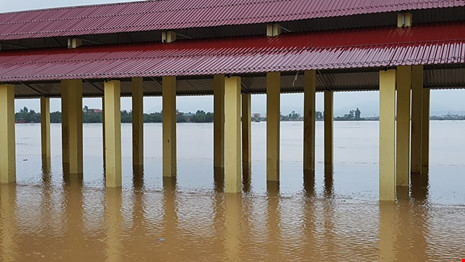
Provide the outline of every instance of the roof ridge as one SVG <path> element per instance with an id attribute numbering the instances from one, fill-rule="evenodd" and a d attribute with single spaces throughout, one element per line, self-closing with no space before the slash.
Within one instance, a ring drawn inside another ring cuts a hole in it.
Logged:
<path id="1" fill-rule="evenodd" d="M 0 36 L 0 40 L 8 40 L 60 36 L 75 36 L 75 34 L 99 34 L 144 31 L 167 30 L 248 24 L 257 24 L 277 22 L 303 20 L 327 17 L 334 17 L 395 12 L 406 10 L 433 9 L 444 7 L 460 7 L 465 6 L 465 0 L 386 0 L 382 1 L 354 0 L 313 0 L 239 0 L 235 1 L 221 0 L 215 1 L 211 0 L 182 6 L 182 0 L 159 0 L 151 1 L 133 2 L 58 8 L 17 12 L 0 14 Z M 36 12 L 30 20 L 26 20 L 28 12 Z M 63 10 L 56 14 L 52 13 L 53 10 Z M 66 10 L 82 9 L 83 11 L 68 11 Z M 105 10 L 107 6 L 118 7 Z M 208 3 L 216 3 L 209 7 Z"/>
<path id="2" fill-rule="evenodd" d="M 147 14 L 169 12 L 177 11 L 196 10 L 211 8 L 225 7 L 247 5 L 251 5 L 259 3 L 276 2 L 283 2 L 296 1 L 294 0 L 251 0 L 250 2 L 234 3 L 230 3 L 211 5 L 210 6 L 175 8 L 170 8 L 162 10 L 152 10 L 119 14 L 115 14 L 92 16 L 79 16 L 66 19 L 67 18 L 48 19 L 26 20 L 13 23 L 12 24 L 27 22 L 50 21 L 70 20 L 74 19 L 78 19 L 84 17 L 88 18 L 91 17 L 109 17 L 117 15 L 120 16 L 126 15 L 143 14 Z M 87 8 L 94 7 L 101 7 L 122 5 L 141 4 L 148 4 L 152 2 L 173 1 L 180 1 L 178 0 L 148 0 L 146 1 L 122 2 L 117 3 L 97 4 L 77 6 L 62 7 L 58 7 L 41 9 L 31 10 L 17 11 L 4 13 L 0 13 L 0 16 L 9 14 L 18 13 L 38 12 L 59 10 Z M 5 24 L 10 24 L 10 23 L 0 23 L 0 25 Z"/>

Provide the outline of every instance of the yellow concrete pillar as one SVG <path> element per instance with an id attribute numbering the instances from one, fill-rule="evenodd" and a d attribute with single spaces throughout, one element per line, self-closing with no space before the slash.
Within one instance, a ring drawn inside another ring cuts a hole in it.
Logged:
<path id="1" fill-rule="evenodd" d="M 171 76 L 169 77 L 163 77 L 162 82 L 163 110 L 163 177 L 171 177 L 176 176 L 176 77 Z"/>
<path id="2" fill-rule="evenodd" d="M 106 187 L 121 187 L 122 183 L 121 158 L 122 158 L 121 151 L 121 121 L 120 98 L 120 81 L 114 80 L 104 82 L 105 112 L 104 116 L 105 120 L 105 156 L 106 160 L 105 165 L 105 169 Z"/>
<path id="3" fill-rule="evenodd" d="M 241 77 L 231 77 L 229 78 L 225 78 L 225 100 L 224 104 L 225 120 L 225 134 L 224 147 L 225 153 L 224 157 L 225 161 L 225 193 L 241 193 L 241 148 L 240 117 L 240 105 L 241 83 Z"/>
<path id="4" fill-rule="evenodd" d="M 429 141 L 430 109 L 430 89 L 426 88 L 424 89 L 423 90 L 423 109 L 422 132 L 422 170 L 423 176 L 426 176 L 429 172 Z"/>
<path id="5" fill-rule="evenodd" d="M 251 164 L 251 94 L 242 94 L 242 160 L 243 164 L 244 174 L 250 172 Z"/>
<path id="6" fill-rule="evenodd" d="M 397 69 L 397 131 L 396 176 L 396 182 L 397 186 L 409 186 L 410 166 L 409 167 L 410 153 L 410 101 L 411 79 L 411 66 L 399 66 Z"/>
<path id="7" fill-rule="evenodd" d="M 379 199 L 382 201 L 394 201 L 396 196 L 395 165 L 396 167 L 395 156 L 396 143 L 395 136 L 395 106 L 396 70 L 393 69 L 379 72 L 380 106 L 380 117 L 379 128 L 380 132 L 379 153 Z"/>
<path id="8" fill-rule="evenodd" d="M 0 151 L 0 183 L 14 183 L 16 180 L 16 168 L 15 135 L 15 123 L 14 100 L 15 95 L 14 93 L 14 85 L 3 84 L 5 85 L 0 85 Z"/>
<path id="9" fill-rule="evenodd" d="M 410 13 L 398 13 L 397 25 L 399 28 L 406 27 L 411 27 L 412 25 L 412 14 Z"/>
<path id="10" fill-rule="evenodd" d="M 303 160 L 304 162 L 304 171 L 309 171 L 311 175 L 315 170 L 315 103 L 316 81 L 316 71 L 305 71 L 304 74 L 304 139 L 303 137 L 304 142 L 303 146 L 304 150 L 303 154 L 304 156 Z"/>
<path id="11" fill-rule="evenodd" d="M 50 137 L 50 101 L 48 97 L 43 97 L 40 99 L 41 107 L 41 140 L 42 158 L 42 162 L 46 164 L 50 165 L 51 158 Z"/>
<path id="12" fill-rule="evenodd" d="M 333 166 L 333 158 L 334 160 L 333 151 L 333 91 L 325 91 L 324 94 L 324 156 L 325 170 L 332 170 Z"/>
<path id="13" fill-rule="evenodd" d="M 83 152 L 82 131 L 83 127 L 82 123 L 83 119 L 82 102 L 82 80 L 61 80 L 62 112 L 62 145 L 63 167 L 64 173 L 75 174 L 82 174 L 83 170 Z"/>
<path id="14" fill-rule="evenodd" d="M 175 41 L 176 41 L 176 36 L 177 36 L 175 32 L 173 31 L 163 31 L 162 34 L 162 42 L 165 43 L 171 43 Z"/>
<path id="15" fill-rule="evenodd" d="M 144 162 L 143 149 L 144 151 L 143 144 L 143 78 L 133 78 L 132 81 L 132 126 L 133 134 L 132 132 L 133 140 L 133 166 L 142 166 Z"/>
<path id="16" fill-rule="evenodd" d="M 411 137 L 411 174 L 421 174 L 422 168 L 422 133 L 423 105 L 423 66 L 412 66 L 412 98 Z"/>
<path id="17" fill-rule="evenodd" d="M 215 75 L 214 78 L 214 168 L 224 168 L 224 115 L 224 92 L 225 84 L 224 75 Z"/>
<path id="18" fill-rule="evenodd" d="M 268 37 L 272 37 L 279 36 L 281 33 L 281 26 L 279 24 L 275 23 L 273 24 L 267 24 L 267 35 Z"/>
<path id="19" fill-rule="evenodd" d="M 105 147 L 106 149 L 105 138 L 105 99 L 106 98 L 102 97 L 102 133 L 103 151 L 103 165 L 105 169 L 106 164 Z"/>
<path id="20" fill-rule="evenodd" d="M 280 99 L 281 77 L 280 72 L 271 72 L 267 74 L 267 121 L 267 181 L 279 181 L 279 177 L 280 147 Z"/>
<path id="21" fill-rule="evenodd" d="M 82 40 L 77 38 L 68 38 L 68 49 L 75 49 L 81 46 L 82 46 Z"/>

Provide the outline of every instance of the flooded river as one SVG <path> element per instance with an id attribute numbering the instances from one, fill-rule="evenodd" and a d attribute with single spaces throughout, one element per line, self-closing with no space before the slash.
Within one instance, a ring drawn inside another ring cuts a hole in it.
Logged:
<path id="1" fill-rule="evenodd" d="M 465 142 L 463 136 L 465 121 L 431 121 L 430 174 L 428 187 L 412 187 L 410 195 L 394 204 L 378 203 L 378 122 L 335 122 L 335 155 L 334 174 L 325 174 L 323 167 L 323 127 L 321 122 L 317 122 L 316 165 L 315 181 L 302 181 L 302 122 L 282 122 L 281 127 L 281 184 L 266 184 L 266 123 L 252 123 L 252 169 L 250 181 L 244 181 L 244 193 L 240 195 L 221 193 L 221 180 L 215 180 L 215 171 L 212 166 L 213 144 L 213 124 L 178 124 L 178 175 L 176 180 L 162 178 L 161 124 L 146 124 L 144 130 L 145 142 L 145 165 L 143 170 L 132 170 L 131 125 L 122 125 L 123 189 L 105 189 L 104 184 L 101 129 L 101 124 L 84 124 L 84 173 L 82 177 L 63 175 L 61 165 L 61 125 L 52 123 L 52 166 L 42 171 L 39 124 L 16 124 L 17 160 L 17 185 L 0 185 L 0 261 L 461 261 L 465 256 Z"/>

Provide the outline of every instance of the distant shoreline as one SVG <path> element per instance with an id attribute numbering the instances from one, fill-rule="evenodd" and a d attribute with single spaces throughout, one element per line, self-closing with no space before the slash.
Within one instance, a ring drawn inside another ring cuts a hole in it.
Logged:
<path id="1" fill-rule="evenodd" d="M 214 113 L 201 110 L 197 110 L 196 114 L 190 112 L 186 113 L 177 111 L 176 119 L 178 123 L 210 123 L 214 122 Z M 25 107 L 15 114 L 15 123 L 41 123 L 41 114 Z M 379 121 L 379 116 L 367 117 L 361 117 L 358 108 L 356 110 L 352 110 L 343 116 L 334 116 L 333 121 Z M 101 109 L 89 109 L 86 105 L 83 109 L 83 123 L 102 123 L 102 115 L 103 113 Z M 143 113 L 143 123 L 162 123 L 163 116 L 162 112 L 156 112 L 154 113 Z M 281 122 L 292 121 L 303 121 L 304 118 L 293 110 L 289 115 L 281 115 L 280 120 Z M 465 115 L 457 115 L 447 114 L 449 115 L 437 116 L 430 116 L 430 120 L 465 120 Z M 132 112 L 124 110 L 121 113 L 121 123 L 132 123 Z M 60 111 L 50 112 L 50 123 L 61 123 L 62 116 Z M 262 117 L 259 113 L 254 113 L 251 117 L 252 122 L 266 122 L 266 117 Z M 315 121 L 324 121 L 324 112 L 317 111 L 315 115 Z"/>
<path id="2" fill-rule="evenodd" d="M 336 119 L 336 118 L 332 121 L 337 122 L 379 122 L 379 119 L 361 119 L 357 120 L 349 119 Z M 464 121 L 465 119 L 450 119 L 440 118 L 438 119 L 434 118 L 430 118 L 430 121 Z M 40 121 L 36 122 L 32 122 L 18 121 L 18 120 L 14 123 L 19 124 L 36 124 L 40 123 Z M 207 122 L 180 122 L 178 121 L 177 123 L 195 124 L 202 123 L 213 123 L 213 121 Z M 303 120 L 282 120 L 279 122 L 303 122 Z M 101 121 L 93 122 L 87 122 L 83 121 L 83 123 L 88 124 L 97 123 L 95 124 L 99 124 L 103 123 Z M 144 123 L 163 123 L 161 122 L 148 122 L 144 121 Z M 123 124 L 130 124 L 133 122 L 120 122 Z M 324 120 L 316 120 L 316 122 L 324 122 Z M 56 124 L 62 123 L 60 122 L 50 122 Z M 266 122 L 266 120 L 267 119 L 259 121 L 260 122 Z M 251 121 L 254 122 L 258 122 L 256 121 Z"/>

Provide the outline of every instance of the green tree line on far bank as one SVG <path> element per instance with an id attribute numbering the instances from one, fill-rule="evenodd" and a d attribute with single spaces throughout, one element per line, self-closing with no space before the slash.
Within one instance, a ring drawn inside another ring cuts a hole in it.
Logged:
<path id="1" fill-rule="evenodd" d="M 177 122 L 187 122 L 202 123 L 213 122 L 213 113 L 200 110 L 198 110 L 195 114 L 191 113 L 185 113 L 177 111 Z M 41 123 L 41 114 L 32 110 L 30 110 L 26 107 L 25 107 L 15 114 L 15 118 L 16 122 L 25 123 Z M 90 109 L 86 106 L 83 109 L 83 123 L 102 123 L 102 110 Z M 143 118 L 145 123 L 162 123 L 162 112 L 149 113 L 151 114 L 144 113 Z M 124 110 L 121 113 L 121 123 L 132 123 L 132 112 Z M 50 123 L 61 123 L 62 117 L 60 112 L 50 112 Z"/>
<path id="2" fill-rule="evenodd" d="M 177 122 L 180 123 L 186 122 L 201 123 L 210 123 L 214 121 L 214 114 L 211 112 L 207 112 L 199 110 L 195 113 L 184 113 L 177 110 Z M 41 123 L 41 117 L 40 113 L 30 110 L 26 107 L 25 107 L 15 114 L 16 122 L 23 123 Z M 83 123 L 102 123 L 102 110 L 98 109 L 89 109 L 86 105 L 83 109 Z M 154 113 L 144 113 L 143 116 L 144 123 L 162 123 L 162 112 L 156 112 Z M 352 110 L 343 117 L 339 117 L 335 118 L 336 121 L 347 120 L 363 120 L 360 116 L 360 111 L 358 109 Z M 293 111 L 288 115 L 281 115 L 281 121 L 303 121 L 303 117 L 298 113 Z M 121 123 L 132 123 L 132 111 L 123 110 L 121 113 Z M 62 116 L 60 111 L 50 112 L 50 123 L 61 123 Z M 260 121 L 266 121 L 266 117 L 261 117 L 260 114 L 255 114 L 251 117 L 255 122 Z M 323 120 L 324 116 L 324 112 L 317 111 L 315 117 L 319 121 Z"/>

